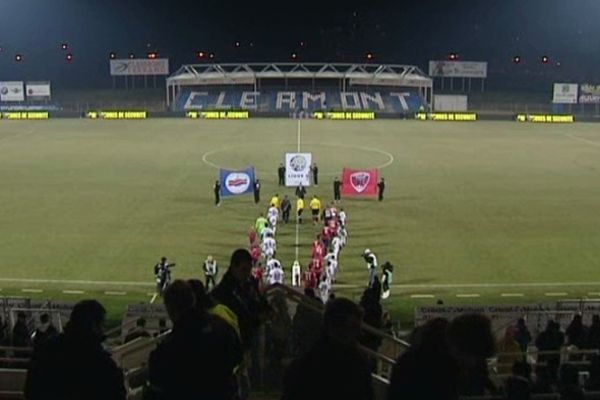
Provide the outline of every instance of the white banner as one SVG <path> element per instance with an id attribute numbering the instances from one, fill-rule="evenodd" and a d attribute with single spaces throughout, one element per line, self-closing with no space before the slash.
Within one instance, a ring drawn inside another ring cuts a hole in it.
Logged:
<path id="1" fill-rule="evenodd" d="M 286 153 L 285 162 L 286 170 L 285 185 L 289 187 L 295 187 L 301 185 L 306 186 L 310 186 L 311 179 L 310 178 L 310 167 L 312 163 L 312 153 Z"/>
<path id="2" fill-rule="evenodd" d="M 487 78 L 487 62 L 452 61 L 429 61 L 429 76 L 434 77 L 469 78 Z"/>
<path id="3" fill-rule="evenodd" d="M 584 104 L 596 104 L 600 103 L 600 85 L 588 84 L 583 84 L 580 86 L 579 99 L 579 103 Z"/>
<path id="4" fill-rule="evenodd" d="M 110 60 L 110 72 L 111 76 L 129 76 L 150 75 L 148 76 L 157 75 L 169 75 L 169 59 L 117 59 L 115 60 Z"/>
<path id="5" fill-rule="evenodd" d="M 51 97 L 51 88 L 49 82 L 43 83 L 45 82 L 26 82 L 26 93 L 27 97 L 36 97 L 47 98 Z"/>
<path id="6" fill-rule="evenodd" d="M 23 87 L 23 81 L 9 81 L 7 82 L 0 82 L 0 101 L 24 101 L 25 97 Z"/>
<path id="7" fill-rule="evenodd" d="M 468 96 L 464 95 L 439 95 L 435 94 L 434 97 L 434 111 L 439 112 L 466 112 L 468 109 Z"/>
<path id="8" fill-rule="evenodd" d="M 554 86 L 553 99 L 553 103 L 558 104 L 576 104 L 578 100 L 578 84 L 559 83 L 555 83 Z"/>

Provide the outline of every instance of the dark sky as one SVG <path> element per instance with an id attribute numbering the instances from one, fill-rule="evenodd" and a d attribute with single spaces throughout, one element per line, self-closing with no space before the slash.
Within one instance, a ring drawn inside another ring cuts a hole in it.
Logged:
<path id="1" fill-rule="evenodd" d="M 566 68 L 570 65 L 600 71 L 600 0 L 441 0 L 307 1 L 284 1 L 98 0 L 0 0 L 0 79 L 17 72 L 42 78 L 48 75 L 79 76 L 84 69 L 98 74 L 106 72 L 107 55 L 111 50 L 125 56 L 132 51 L 145 57 L 147 43 L 162 56 L 170 57 L 174 66 L 195 61 L 195 50 L 215 52 L 215 61 L 224 62 L 250 61 L 291 61 L 290 54 L 297 52 L 301 61 L 339 61 L 362 62 L 366 52 L 374 52 L 376 62 L 411 63 L 425 67 L 427 60 L 443 58 L 450 52 L 458 52 L 462 60 L 482 60 L 490 62 L 490 68 L 501 70 L 517 53 L 529 62 L 547 54 Z M 59 50 L 61 42 L 68 42 L 75 60 L 64 73 L 64 53 Z M 17 52 L 23 54 L 25 62 L 15 67 L 14 56 Z M 233 46 L 236 41 L 240 42 L 240 48 Z"/>

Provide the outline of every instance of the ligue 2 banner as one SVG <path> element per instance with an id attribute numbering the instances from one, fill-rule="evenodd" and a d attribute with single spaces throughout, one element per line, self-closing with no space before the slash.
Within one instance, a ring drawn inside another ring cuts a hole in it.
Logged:
<path id="1" fill-rule="evenodd" d="M 0 82 L 0 101 L 16 101 L 21 102 L 25 100 L 25 95 L 23 87 L 24 86 L 22 81 L 8 81 L 4 82 Z"/>
<path id="2" fill-rule="evenodd" d="M 255 168 L 252 166 L 242 170 L 232 170 L 220 169 L 220 184 L 221 186 L 220 193 L 222 197 L 241 195 L 253 193 L 255 177 Z"/>
<path id="3" fill-rule="evenodd" d="M 169 75 L 169 59 L 118 59 L 114 60 L 110 60 L 110 76 L 138 76 Z"/>
<path id="4" fill-rule="evenodd" d="M 578 84 L 566 83 L 555 83 L 553 93 L 553 104 L 577 104 L 578 98 Z"/>
<path id="5" fill-rule="evenodd" d="M 305 186 L 310 186 L 310 169 L 312 162 L 312 153 L 286 153 L 285 160 L 286 173 L 285 178 L 285 185 L 288 187 L 296 187 L 300 185 Z"/>
<path id="6" fill-rule="evenodd" d="M 429 75 L 433 77 L 467 78 L 487 78 L 487 62 L 456 61 L 429 61 Z"/>
<path id="7" fill-rule="evenodd" d="M 354 170 L 356 169 L 343 168 L 342 191 L 343 196 L 377 196 L 378 192 L 377 186 L 379 179 L 379 170 L 375 168 L 376 169 Z"/>
<path id="8" fill-rule="evenodd" d="M 51 97 L 51 86 L 49 82 L 26 82 L 26 93 L 28 98 L 33 99 L 37 98 L 38 99 L 47 99 Z"/>

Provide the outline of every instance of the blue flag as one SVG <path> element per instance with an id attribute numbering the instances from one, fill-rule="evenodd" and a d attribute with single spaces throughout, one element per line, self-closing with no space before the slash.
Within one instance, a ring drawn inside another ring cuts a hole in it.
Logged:
<path id="1" fill-rule="evenodd" d="M 243 170 L 234 171 L 230 170 L 220 169 L 220 182 L 221 186 L 220 193 L 222 197 L 225 197 L 238 195 L 249 194 L 254 192 L 255 171 L 253 165 Z"/>

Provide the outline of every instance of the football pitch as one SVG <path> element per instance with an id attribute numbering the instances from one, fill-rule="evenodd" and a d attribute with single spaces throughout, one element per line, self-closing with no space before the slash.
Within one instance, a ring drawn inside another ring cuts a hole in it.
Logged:
<path id="1" fill-rule="evenodd" d="M 357 168 L 380 167 L 387 184 L 385 201 L 350 199 L 342 201 L 348 216 L 349 244 L 341 253 L 337 292 L 358 299 L 367 280 L 367 271 L 361 255 L 365 247 L 374 250 L 381 264 L 388 260 L 395 266 L 392 295 L 383 305 L 409 320 L 414 305 L 433 304 L 440 297 L 448 304 L 546 301 L 561 298 L 600 297 L 600 124 L 551 125 L 521 124 L 509 122 L 444 123 L 388 120 L 358 122 L 274 119 L 235 121 L 205 121 L 177 119 L 155 119 L 143 121 L 91 121 L 87 120 L 7 121 L 0 123 L 0 294 L 30 295 L 69 299 L 92 296 L 117 304 L 149 300 L 154 288 L 153 265 L 163 254 L 177 263 L 173 278 L 201 277 L 201 264 L 209 253 L 216 257 L 223 272 L 233 249 L 247 245 L 246 233 L 273 194 L 293 196 L 293 189 L 277 187 L 276 169 L 286 152 L 311 152 L 320 169 L 320 185 L 308 188 L 308 197 L 315 193 L 324 201 L 332 201 L 332 182 L 345 166 Z M 220 208 L 215 208 L 212 189 L 219 167 L 239 168 L 254 165 L 263 184 L 259 207 L 250 196 L 224 199 Z M 278 253 L 289 279 L 296 241 L 295 224 L 278 225 Z M 304 267 L 309 261 L 310 245 L 319 228 L 305 222 L 299 229 L 299 259 Z"/>

